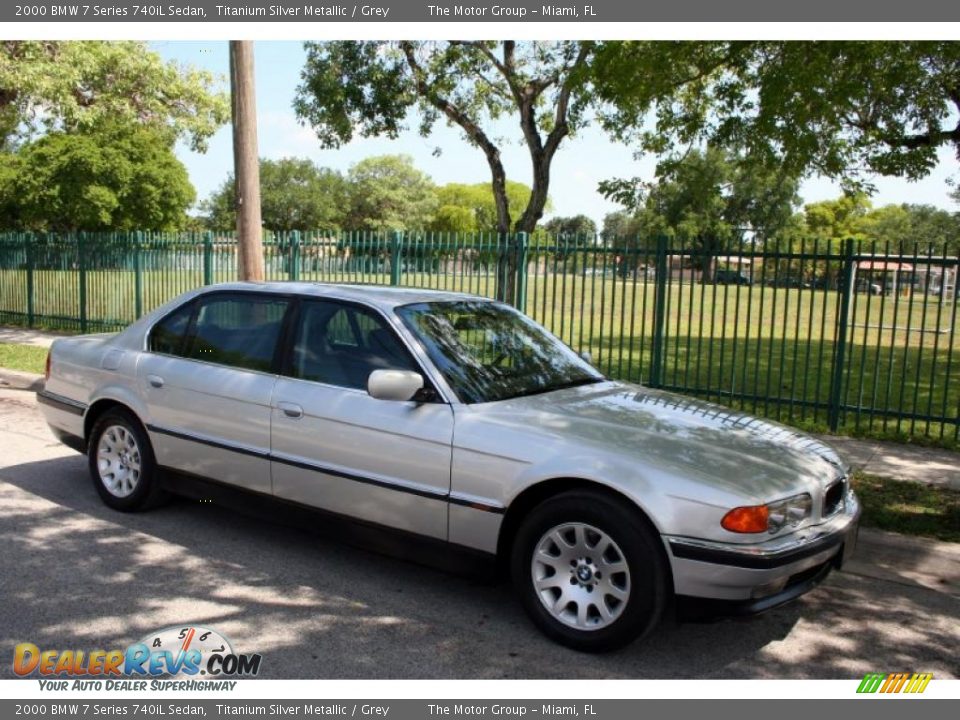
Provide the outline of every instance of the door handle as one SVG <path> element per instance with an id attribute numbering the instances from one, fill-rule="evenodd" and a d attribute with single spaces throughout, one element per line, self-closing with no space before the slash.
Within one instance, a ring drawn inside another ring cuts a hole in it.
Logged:
<path id="1" fill-rule="evenodd" d="M 164 384 L 164 380 L 162 377 L 155 375 L 151 374 L 147 375 L 147 379 L 150 385 L 155 388 L 162 388 Z"/>
<path id="2" fill-rule="evenodd" d="M 282 402 L 278 402 L 277 406 L 287 417 L 297 419 L 301 418 L 303 414 L 303 410 L 302 407 L 294 403 L 286 402 L 280 401 Z"/>

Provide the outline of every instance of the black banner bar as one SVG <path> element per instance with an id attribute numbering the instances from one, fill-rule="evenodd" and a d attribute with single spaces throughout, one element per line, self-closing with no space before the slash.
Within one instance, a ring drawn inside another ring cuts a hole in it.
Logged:
<path id="1" fill-rule="evenodd" d="M 238 1 L 222 0 L 176 0 L 159 2 L 119 0 L 99 2 L 80 1 L 25 0 L 0 4 L 0 22 L 284 22 L 307 23 L 358 22 L 556 22 L 567 23 L 602 22 L 676 22 L 691 21 L 716 22 L 947 22 L 960 20 L 960 4 L 933 0 L 914 0 L 908 3 L 891 0 L 877 0 L 867 5 L 855 0 L 810 0 L 800 3 L 759 0 L 683 0 L 679 3 L 629 0 L 595 0 L 548 3 L 519 0 L 463 2 L 408 0 L 375 0 L 369 3 L 307 1 L 299 0 Z"/>

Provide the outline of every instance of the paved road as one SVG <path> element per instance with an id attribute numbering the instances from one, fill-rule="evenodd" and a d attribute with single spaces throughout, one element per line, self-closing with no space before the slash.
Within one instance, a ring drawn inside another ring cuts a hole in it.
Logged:
<path id="1" fill-rule="evenodd" d="M 646 642 L 606 656 L 584 656 L 549 643 L 530 626 L 506 585 L 490 586 L 340 545 L 305 532 L 253 520 L 210 505 L 179 501 L 147 514 L 125 515 L 105 509 L 87 479 L 84 458 L 56 444 L 39 417 L 32 394 L 0 388 L 0 654 L 0 676 L 10 676 L 12 645 L 28 640 L 46 648 L 120 648 L 159 627 L 190 622 L 215 627 L 231 637 L 237 650 L 264 654 L 263 675 L 278 678 L 853 678 L 869 671 L 929 671 L 940 677 L 960 675 L 955 649 L 960 646 L 960 581 L 956 546 L 889 543 L 881 534 L 863 533 L 858 562 L 794 605 L 748 620 L 679 625 L 668 621 Z"/>

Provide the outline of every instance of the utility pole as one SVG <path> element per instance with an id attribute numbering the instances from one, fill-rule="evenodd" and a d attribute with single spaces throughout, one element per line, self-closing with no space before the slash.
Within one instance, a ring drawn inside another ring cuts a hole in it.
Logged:
<path id="1" fill-rule="evenodd" d="M 238 275 L 240 280 L 259 282 L 264 281 L 264 262 L 263 257 L 257 128 L 254 80 L 254 58 L 252 41 L 230 41 L 230 58 L 233 134 L 238 245 Z"/>

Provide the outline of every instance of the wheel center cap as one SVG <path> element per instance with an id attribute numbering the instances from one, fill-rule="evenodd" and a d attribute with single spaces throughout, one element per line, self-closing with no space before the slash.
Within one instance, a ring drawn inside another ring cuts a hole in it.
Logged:
<path id="1" fill-rule="evenodd" d="M 589 567 L 585 565 L 581 565 L 577 570 L 577 577 L 580 582 L 587 583 L 592 579 L 593 575 L 592 571 Z"/>

